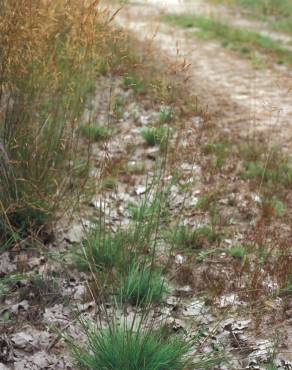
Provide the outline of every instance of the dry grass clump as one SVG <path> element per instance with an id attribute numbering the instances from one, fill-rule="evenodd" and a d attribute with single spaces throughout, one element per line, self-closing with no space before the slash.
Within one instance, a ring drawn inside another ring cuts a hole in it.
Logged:
<path id="1" fill-rule="evenodd" d="M 107 64 L 109 48 L 108 41 L 111 35 L 106 14 L 97 8 L 98 1 L 90 2 L 74 0 L 69 2 L 64 0 L 2 0 L 0 10 L 0 235 L 5 239 L 18 236 L 27 236 L 32 231 L 38 231 L 47 223 L 66 198 L 68 192 L 74 195 L 82 188 L 82 183 L 72 189 L 71 179 L 74 174 L 74 166 L 71 166 L 80 150 L 77 132 L 78 120 L 84 109 L 89 91 L 94 90 L 94 78 L 98 73 L 102 73 Z"/>

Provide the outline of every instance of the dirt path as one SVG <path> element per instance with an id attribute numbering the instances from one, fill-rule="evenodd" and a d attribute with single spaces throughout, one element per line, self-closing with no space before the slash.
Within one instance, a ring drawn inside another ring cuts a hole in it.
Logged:
<path id="1" fill-rule="evenodd" d="M 238 8 L 234 7 L 228 7 L 222 4 L 211 3 L 206 0 L 172 0 L 168 1 L 162 0 L 146 0 L 149 5 L 159 7 L 165 11 L 176 13 L 182 13 L 191 12 L 199 15 L 208 16 L 213 16 L 220 19 L 222 23 L 226 22 L 236 27 L 244 28 L 258 32 L 264 36 L 268 36 L 276 41 L 280 41 L 285 48 L 292 50 L 292 36 L 286 33 L 272 30 L 267 21 L 265 21 L 254 19 L 246 18 L 244 12 Z"/>
<path id="2" fill-rule="evenodd" d="M 277 67 L 256 70 L 249 61 L 245 60 L 225 49 L 218 43 L 210 41 L 203 41 L 189 36 L 187 31 L 165 25 L 160 22 L 159 18 L 162 11 L 174 12 L 179 9 L 190 12 L 200 8 L 207 12 L 209 5 L 204 7 L 202 1 L 185 2 L 181 0 L 156 0 L 138 1 L 133 4 L 129 3 L 119 14 L 117 21 L 120 25 L 135 33 L 141 40 L 152 39 L 154 46 L 163 51 L 166 55 L 187 60 L 191 64 L 190 71 L 192 85 L 200 100 L 209 108 L 220 124 L 244 134 L 251 133 L 254 129 L 267 130 L 273 143 L 279 143 L 288 148 L 292 148 L 292 71 L 285 67 Z"/>

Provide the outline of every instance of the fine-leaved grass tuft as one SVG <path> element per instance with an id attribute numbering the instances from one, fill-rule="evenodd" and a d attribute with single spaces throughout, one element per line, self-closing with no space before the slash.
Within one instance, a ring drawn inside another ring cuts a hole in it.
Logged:
<path id="1" fill-rule="evenodd" d="M 87 139 L 93 141 L 100 141 L 108 139 L 111 135 L 109 130 L 107 127 L 103 126 L 96 126 L 88 124 L 86 125 L 81 125 L 79 129 L 82 136 Z"/>
<path id="2" fill-rule="evenodd" d="M 156 270 L 152 270 L 146 266 L 139 266 L 139 264 L 135 263 L 129 269 L 128 273 L 126 277 L 122 276 L 121 279 L 120 289 L 118 293 L 119 298 L 121 302 L 127 302 L 133 305 L 137 306 L 141 306 L 161 302 L 165 293 L 167 293 L 167 289 L 164 281 L 162 277 L 160 272 Z"/>
<path id="3" fill-rule="evenodd" d="M 158 127 L 151 127 L 143 128 L 141 132 L 141 134 L 147 145 L 152 146 L 158 145 L 162 148 L 166 146 L 169 135 L 169 130 L 170 129 L 165 126 L 162 126 Z"/>
<path id="4" fill-rule="evenodd" d="M 120 327 L 116 324 L 107 329 L 100 330 L 91 326 L 87 322 L 85 330 L 88 339 L 86 347 L 79 347 L 71 341 L 70 345 L 77 365 L 80 370 L 99 370 L 103 369 L 112 370 L 185 370 L 190 362 L 188 355 L 191 347 L 190 343 L 185 341 L 180 335 L 174 335 L 165 337 L 158 331 L 153 331 L 145 330 L 141 327 L 136 331 L 124 327 Z"/>
<path id="5" fill-rule="evenodd" d="M 204 225 L 206 226 L 201 226 L 194 229 L 187 226 L 180 226 L 176 228 L 172 231 L 167 233 L 166 237 L 177 249 L 184 250 L 189 250 L 198 249 L 202 248 L 205 244 L 216 243 L 214 242 L 220 241 L 221 235 L 217 232 L 211 227 Z"/>
<path id="6" fill-rule="evenodd" d="M 98 224 L 90 231 L 88 233 L 85 239 L 83 240 L 81 248 L 74 248 L 73 255 L 73 259 L 77 268 L 81 270 L 89 271 L 94 270 L 101 270 L 108 269 L 122 265 L 126 254 L 126 249 L 129 243 L 130 235 L 121 231 L 115 234 L 107 231 L 104 226 Z"/>
<path id="7" fill-rule="evenodd" d="M 242 246 L 238 245 L 240 246 L 234 246 L 229 249 L 228 252 L 229 255 L 237 259 L 243 260 L 246 255 L 246 249 Z"/>

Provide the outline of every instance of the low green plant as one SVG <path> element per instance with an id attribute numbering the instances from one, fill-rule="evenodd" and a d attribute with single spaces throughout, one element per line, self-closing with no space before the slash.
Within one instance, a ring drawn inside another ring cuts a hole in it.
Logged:
<path id="1" fill-rule="evenodd" d="M 146 88 L 144 83 L 142 79 L 140 77 L 133 75 L 129 75 L 124 77 L 124 85 L 129 88 L 132 88 L 135 93 L 138 94 L 144 93 Z"/>
<path id="2" fill-rule="evenodd" d="M 246 254 L 246 248 L 243 247 L 243 246 L 237 245 L 239 246 L 234 246 L 229 249 L 228 249 L 227 253 L 231 256 L 237 259 L 239 259 L 241 260 L 245 258 Z"/>
<path id="3" fill-rule="evenodd" d="M 162 204 L 161 200 L 160 198 L 156 198 L 152 201 L 145 201 L 138 205 L 130 203 L 128 206 L 128 208 L 131 218 L 136 222 L 140 222 L 151 221 L 151 219 L 155 218 L 159 213 L 159 217 L 161 221 L 165 221 L 168 218 L 169 214 L 166 204 Z"/>
<path id="4" fill-rule="evenodd" d="M 203 211 L 209 210 L 207 209 L 212 205 L 213 201 L 213 199 L 212 195 L 208 194 L 200 196 L 195 206 L 195 208 Z"/>
<path id="5" fill-rule="evenodd" d="M 173 244 L 179 249 L 196 249 L 201 247 L 201 245 L 198 241 L 198 237 L 197 230 L 191 228 L 187 226 L 180 226 L 174 229 L 174 231 L 167 234 L 167 237 L 170 241 Z"/>
<path id="6" fill-rule="evenodd" d="M 168 139 L 169 135 L 169 128 L 165 126 L 162 126 L 158 127 L 147 127 L 142 129 L 141 134 L 147 145 L 152 146 L 158 145 L 162 148 L 164 148 L 167 144 Z"/>
<path id="7" fill-rule="evenodd" d="M 203 146 L 202 150 L 204 155 L 211 155 L 214 157 L 214 161 L 212 162 L 212 166 L 218 169 L 222 168 L 226 163 L 227 158 L 230 154 L 230 145 L 229 143 L 224 141 L 219 141 L 221 142 L 212 142 L 207 144 Z"/>
<path id="8" fill-rule="evenodd" d="M 196 229 L 196 232 L 198 236 L 198 240 L 201 240 L 203 244 L 205 239 L 206 240 L 210 243 L 214 243 L 220 241 L 221 239 L 221 233 L 217 232 L 213 226 L 203 225 L 205 226 L 201 226 Z"/>
<path id="9" fill-rule="evenodd" d="M 132 234 L 129 232 L 120 231 L 114 234 L 106 229 L 105 225 L 99 223 L 88 232 L 85 239 L 83 241 L 81 247 L 74 248 L 72 252 L 73 253 L 72 257 L 76 266 L 79 270 L 91 271 L 109 269 L 123 265 L 129 257 L 129 246 L 132 242 Z"/>
<path id="10" fill-rule="evenodd" d="M 204 262 L 205 259 L 210 256 L 217 253 L 223 251 L 220 249 L 210 249 L 208 250 L 201 250 L 196 257 L 196 261 L 201 263 Z"/>
<path id="11" fill-rule="evenodd" d="M 110 138 L 111 134 L 108 128 L 104 126 L 95 126 L 91 124 L 86 124 L 80 126 L 79 130 L 82 136 L 87 139 L 91 141 L 96 141 L 94 142 L 105 140 Z"/>
<path id="12" fill-rule="evenodd" d="M 254 178 L 267 183 L 277 184 L 281 184 L 286 187 L 292 185 L 292 168 L 290 163 L 285 161 L 281 163 L 274 163 L 271 161 L 263 162 L 265 161 L 257 161 L 255 162 L 244 162 L 243 164 L 246 171 L 241 175 L 245 178 L 252 179 Z"/>
<path id="13" fill-rule="evenodd" d="M 277 370 L 278 368 L 277 364 L 273 361 L 270 362 L 265 365 L 265 369 L 268 370 Z"/>
<path id="14" fill-rule="evenodd" d="M 114 99 L 113 106 L 113 111 L 114 117 L 118 120 L 122 119 L 124 115 L 124 108 L 125 104 L 123 99 L 121 97 L 117 97 Z"/>
<path id="15" fill-rule="evenodd" d="M 87 345 L 82 347 L 75 344 L 72 340 L 69 342 L 78 368 L 81 370 L 99 370 L 103 369 L 112 370 L 185 370 L 190 362 L 189 353 L 191 348 L 191 344 L 178 335 L 173 335 L 165 337 L 158 331 L 144 330 L 141 325 L 136 332 L 133 328 L 128 328 L 125 326 L 112 325 L 107 329 L 98 329 L 87 323 L 84 325 L 87 338 Z"/>
<path id="16" fill-rule="evenodd" d="M 263 216 L 269 218 L 274 216 L 277 217 L 281 217 L 285 214 L 286 208 L 283 202 L 276 197 L 274 196 L 265 196 L 261 198 L 261 206 L 263 214 Z"/>
<path id="17" fill-rule="evenodd" d="M 167 108 L 162 108 L 160 111 L 159 120 L 160 124 L 162 124 L 169 123 L 173 118 L 173 113 L 171 109 Z"/>
<path id="18" fill-rule="evenodd" d="M 130 267 L 127 276 L 121 276 L 121 282 L 120 287 L 118 293 L 118 297 L 121 302 L 127 302 L 133 305 L 138 306 L 143 306 L 155 303 L 160 303 L 162 300 L 165 293 L 167 293 L 167 289 L 164 281 L 162 277 L 161 272 L 152 269 L 147 266 L 141 266 L 136 263 Z"/>
<path id="19" fill-rule="evenodd" d="M 285 285 L 285 286 L 278 290 L 277 295 L 281 296 L 285 296 L 292 297 L 292 273 L 290 273 L 289 272 L 287 281 Z"/>
<path id="20" fill-rule="evenodd" d="M 90 165 L 89 161 L 81 160 L 75 160 L 73 163 L 73 171 L 77 176 L 82 177 L 87 177 L 89 173 L 90 169 Z"/>
<path id="21" fill-rule="evenodd" d="M 103 189 L 114 190 L 117 188 L 118 182 L 117 184 L 117 179 L 113 177 L 105 177 L 107 178 L 103 179 L 102 183 L 102 187 Z"/>
<path id="22" fill-rule="evenodd" d="M 202 247 L 207 244 L 211 244 L 220 240 L 220 235 L 211 227 L 204 225 L 205 226 L 200 226 L 194 229 L 187 226 L 180 226 L 176 227 L 173 231 L 166 233 L 166 239 L 172 243 L 175 247 L 181 250 L 190 250 L 203 248 Z"/>

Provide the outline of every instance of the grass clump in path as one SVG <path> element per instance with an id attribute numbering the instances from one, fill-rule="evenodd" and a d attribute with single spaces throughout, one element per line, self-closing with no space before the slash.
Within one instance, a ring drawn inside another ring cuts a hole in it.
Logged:
<path id="1" fill-rule="evenodd" d="M 141 132 L 141 134 L 148 146 L 153 146 L 157 145 L 161 147 L 162 148 L 166 146 L 168 139 L 169 133 L 169 129 L 165 126 L 161 126 L 159 127 L 151 127 L 143 128 Z"/>
<path id="2" fill-rule="evenodd" d="M 193 34 L 203 38 L 219 40 L 223 46 L 228 47 L 251 59 L 257 51 L 271 58 L 278 63 L 283 63 L 292 64 L 292 52 L 284 48 L 280 43 L 267 36 L 264 36 L 257 32 L 235 27 L 222 22 L 216 19 L 195 15 L 166 15 L 162 17 L 164 21 L 182 28 L 196 28 L 200 31 Z"/>
<path id="3" fill-rule="evenodd" d="M 112 370 L 182 370 L 187 368 L 189 361 L 188 354 L 190 350 L 190 344 L 177 335 L 169 336 L 166 339 L 160 332 L 148 331 L 144 331 L 141 326 L 137 331 L 124 327 L 120 327 L 115 324 L 109 328 L 104 330 L 100 330 L 86 324 L 86 333 L 88 340 L 86 347 L 81 347 L 71 344 L 78 369 L 83 370 L 102 370 L 100 369 Z"/>
<path id="4" fill-rule="evenodd" d="M 121 281 L 121 285 L 119 293 L 120 300 L 123 302 L 128 302 L 136 306 L 141 306 L 161 302 L 165 293 L 167 293 L 167 289 L 163 280 L 160 272 L 152 270 L 145 266 L 140 267 L 138 264 L 134 264 L 134 265 L 130 267 L 127 277 L 122 277 Z"/>
<path id="5" fill-rule="evenodd" d="M 111 135 L 109 130 L 107 127 L 103 126 L 96 126 L 88 124 L 84 124 L 86 125 L 81 125 L 79 129 L 82 136 L 87 139 L 91 141 L 95 141 L 95 142 L 104 140 L 109 139 Z"/>

